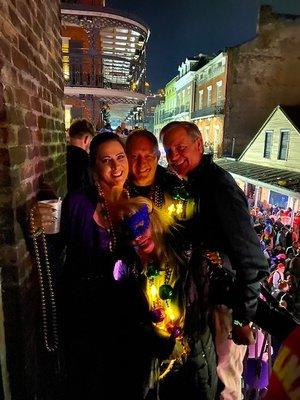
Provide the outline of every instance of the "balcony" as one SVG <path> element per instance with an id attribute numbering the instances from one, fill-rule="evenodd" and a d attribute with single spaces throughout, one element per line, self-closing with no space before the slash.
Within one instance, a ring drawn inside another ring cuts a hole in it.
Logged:
<path id="1" fill-rule="evenodd" d="M 192 112 L 191 115 L 191 120 L 196 119 L 211 116 L 217 115 L 224 114 L 224 101 L 218 104 L 213 104 L 209 107 L 203 108 Z"/>
<path id="2" fill-rule="evenodd" d="M 211 68 L 210 72 L 207 68 L 205 71 L 199 70 L 196 75 L 196 80 L 197 84 L 202 84 L 203 82 L 207 82 L 216 77 L 224 73 L 225 73 L 225 66 L 219 66 L 221 67 L 217 67 Z"/>
<path id="3" fill-rule="evenodd" d="M 126 66 L 122 66 L 119 60 L 119 67 L 109 69 L 101 63 L 101 57 L 93 57 L 86 54 L 74 55 L 64 53 L 64 58 L 63 67 L 65 82 L 65 86 L 70 87 L 84 87 L 123 90 L 132 90 L 128 77 L 128 71 Z M 142 79 L 139 85 L 135 85 L 134 91 L 141 93 L 145 93 L 145 87 Z M 97 71 L 101 71 L 102 69 L 103 73 L 97 73 Z"/>
<path id="4" fill-rule="evenodd" d="M 178 107 L 176 107 L 175 112 L 176 115 L 181 114 L 187 112 L 189 112 L 190 108 L 191 107 L 187 104 L 183 105 L 182 105 Z"/>

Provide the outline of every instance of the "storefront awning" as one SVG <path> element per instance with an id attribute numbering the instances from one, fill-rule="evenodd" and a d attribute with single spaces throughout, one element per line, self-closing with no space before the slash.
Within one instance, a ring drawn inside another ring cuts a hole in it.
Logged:
<path id="1" fill-rule="evenodd" d="M 235 177 L 245 178 L 245 180 L 257 185 L 261 182 L 261 186 L 267 187 L 273 190 L 277 190 L 281 193 L 285 193 L 291 196 L 293 195 L 298 198 L 300 197 L 300 172 L 293 171 L 282 169 L 272 168 L 239 161 L 225 158 L 216 160 L 216 163 L 230 173 Z"/>

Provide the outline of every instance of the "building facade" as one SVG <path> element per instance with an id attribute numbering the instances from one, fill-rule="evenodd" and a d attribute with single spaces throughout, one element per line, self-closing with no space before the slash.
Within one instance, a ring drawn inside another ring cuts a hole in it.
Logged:
<path id="1" fill-rule="evenodd" d="M 223 159 L 217 160 L 218 164 L 229 171 L 235 179 L 248 198 L 250 205 L 256 206 L 265 203 L 285 208 L 290 207 L 294 213 L 300 212 L 300 159 L 299 155 L 300 143 L 300 106 L 291 107 L 289 106 L 277 106 L 263 124 L 257 133 L 241 155 L 238 160 L 233 160 Z"/>
<path id="2" fill-rule="evenodd" d="M 63 64 L 65 87 L 66 128 L 72 119 L 84 117 L 92 121 L 95 127 L 99 128 L 108 122 L 113 126 L 117 126 L 134 107 L 142 105 L 146 97 L 145 93 L 146 75 L 146 47 L 150 32 L 146 24 L 135 16 L 107 8 L 103 0 L 74 0 L 61 3 Z"/>
<path id="3" fill-rule="evenodd" d="M 300 104 L 300 60 L 299 56 L 300 40 L 300 16 L 277 14 L 268 6 L 261 6 L 257 29 L 257 34 L 254 39 L 227 50 L 228 61 L 227 74 L 227 85 L 225 107 L 223 148 L 223 155 L 238 157 L 243 151 L 258 130 L 260 125 L 278 104 L 283 104 L 291 106 Z"/>
<path id="4" fill-rule="evenodd" d="M 222 52 L 211 60 L 196 72 L 195 77 L 195 91 L 193 105 L 193 110 L 191 114 L 191 119 L 199 128 L 202 133 L 206 153 L 213 153 L 215 157 L 221 156 L 222 147 L 224 120 L 224 108 L 226 88 L 227 66 L 227 54 Z"/>
<path id="5" fill-rule="evenodd" d="M 259 14 L 256 37 L 244 43 L 230 48 L 214 57 L 203 58 L 204 62 L 198 66 L 195 73 L 188 72 L 187 62 L 181 64 L 179 68 L 180 73 L 176 83 L 176 112 L 171 118 L 196 122 L 202 133 L 206 152 L 213 153 L 215 158 L 222 155 L 238 158 L 260 127 L 261 123 L 279 103 L 291 106 L 300 104 L 300 60 L 299 56 L 300 40 L 300 16 L 275 14 L 269 6 L 262 6 Z M 164 115 L 160 113 L 161 119 L 156 119 L 155 132 L 159 131 L 160 127 L 167 121 Z"/>

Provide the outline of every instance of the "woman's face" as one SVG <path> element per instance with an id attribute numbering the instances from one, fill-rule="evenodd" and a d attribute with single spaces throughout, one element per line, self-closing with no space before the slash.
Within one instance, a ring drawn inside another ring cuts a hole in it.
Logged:
<path id="1" fill-rule="evenodd" d="M 148 227 L 144 233 L 134 239 L 133 244 L 134 245 L 137 252 L 140 256 L 144 256 L 148 255 L 152 253 L 155 247 L 155 245 L 152 236 L 152 232 L 151 227 Z"/>
<path id="2" fill-rule="evenodd" d="M 115 140 L 111 140 L 100 145 L 97 152 L 96 165 L 96 172 L 100 181 L 101 185 L 107 188 L 111 188 L 115 186 L 123 187 L 128 175 L 128 161 L 124 150 L 122 146 L 119 142 Z"/>

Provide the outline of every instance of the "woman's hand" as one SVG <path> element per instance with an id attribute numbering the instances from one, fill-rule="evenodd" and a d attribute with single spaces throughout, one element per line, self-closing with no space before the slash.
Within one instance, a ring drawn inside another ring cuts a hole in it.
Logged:
<path id="1" fill-rule="evenodd" d="M 56 213 L 56 209 L 51 206 L 51 204 L 43 203 L 38 203 L 32 210 L 32 221 L 31 221 L 33 233 L 36 233 L 37 230 L 42 228 L 46 231 L 49 226 L 53 225 L 56 220 L 55 213 Z"/>

